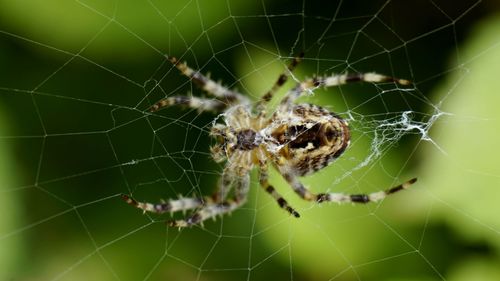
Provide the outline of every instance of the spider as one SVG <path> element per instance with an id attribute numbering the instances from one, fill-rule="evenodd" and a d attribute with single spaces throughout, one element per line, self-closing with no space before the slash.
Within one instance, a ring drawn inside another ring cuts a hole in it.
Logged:
<path id="1" fill-rule="evenodd" d="M 389 195 L 407 188 L 415 182 L 416 178 L 411 179 L 399 185 L 380 191 L 368 194 L 312 193 L 297 178 L 312 174 L 329 165 L 345 151 L 350 142 L 350 131 L 347 122 L 338 115 L 319 106 L 311 104 L 295 104 L 294 101 L 303 94 L 310 93 L 320 87 L 332 87 L 354 82 L 392 82 L 402 85 L 411 85 L 410 81 L 374 73 L 354 74 L 341 74 L 324 77 L 314 77 L 298 83 L 286 93 L 279 103 L 275 112 L 269 117 L 266 113 L 266 105 L 287 80 L 295 68 L 303 58 L 303 52 L 290 62 L 286 70 L 281 74 L 272 87 L 258 102 L 252 103 L 247 97 L 216 82 L 173 57 L 166 57 L 179 71 L 203 90 L 215 98 L 206 98 L 179 96 L 166 97 L 151 106 L 150 111 L 155 112 L 169 106 L 180 105 L 204 111 L 211 111 L 222 114 L 224 123 L 214 123 L 209 134 L 217 140 L 216 145 L 210 148 L 213 158 L 216 162 L 227 161 L 216 190 L 211 196 L 174 199 L 155 204 L 137 201 L 130 196 L 123 194 L 121 199 L 145 212 L 159 213 L 195 210 L 191 215 L 184 219 L 167 221 L 168 225 L 181 228 L 201 224 L 207 219 L 232 212 L 244 204 L 249 190 L 250 178 L 250 171 L 256 166 L 259 172 L 259 183 L 266 192 L 275 199 L 279 206 L 295 217 L 300 217 L 299 213 L 288 203 L 268 181 L 268 166 L 273 166 L 289 184 L 295 193 L 303 199 L 319 203 L 326 202 L 341 202 L 364 203 L 380 201 Z"/>

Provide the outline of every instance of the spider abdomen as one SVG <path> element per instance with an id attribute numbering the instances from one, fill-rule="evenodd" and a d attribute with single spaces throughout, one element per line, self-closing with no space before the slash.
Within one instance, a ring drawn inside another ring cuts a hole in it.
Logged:
<path id="1" fill-rule="evenodd" d="M 337 115 L 318 106 L 306 104 L 302 104 L 294 107 L 288 118 L 289 122 L 284 122 L 284 124 L 274 131 L 273 136 L 282 146 L 280 153 L 289 168 L 297 174 L 301 176 L 313 173 L 327 166 L 342 154 L 349 145 L 350 137 L 350 132 L 347 122 Z"/>

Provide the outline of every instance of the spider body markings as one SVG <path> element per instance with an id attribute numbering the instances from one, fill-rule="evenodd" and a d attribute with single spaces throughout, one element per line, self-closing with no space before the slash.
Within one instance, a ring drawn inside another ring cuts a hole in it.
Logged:
<path id="1" fill-rule="evenodd" d="M 209 94 L 213 95 L 212 99 L 182 96 L 167 97 L 157 102 L 149 109 L 152 113 L 169 106 L 182 105 L 204 111 L 212 111 L 222 113 L 224 123 L 214 123 L 210 133 L 218 142 L 210 149 L 215 162 L 227 162 L 216 190 L 212 195 L 201 198 L 189 198 L 171 199 L 166 202 L 155 204 L 137 201 L 130 196 L 123 194 L 122 198 L 129 204 L 148 212 L 159 213 L 197 210 L 185 219 L 169 221 L 168 225 L 176 227 L 186 227 L 202 223 L 208 219 L 231 212 L 245 203 L 250 185 L 250 171 L 258 166 L 260 186 L 275 199 L 279 206 L 295 217 L 300 217 L 299 213 L 282 197 L 268 181 L 268 166 L 273 165 L 299 196 L 305 200 L 318 202 L 343 202 L 364 203 L 380 201 L 388 195 L 407 188 L 417 180 L 414 178 L 399 185 L 388 189 L 367 194 L 324 193 L 312 194 L 297 178 L 312 174 L 329 165 L 348 148 L 350 140 L 350 131 L 347 122 L 335 113 L 313 104 L 295 104 L 294 101 L 304 93 L 312 92 L 319 87 L 332 87 L 354 82 L 392 82 L 402 85 L 410 85 L 409 81 L 375 73 L 355 74 L 344 74 L 312 78 L 296 84 L 281 100 L 275 112 L 270 117 L 266 116 L 266 105 L 272 98 L 274 94 L 287 80 L 290 74 L 303 57 L 303 53 L 292 60 L 285 72 L 281 74 L 271 89 L 257 103 L 252 104 L 248 98 L 217 83 L 173 57 L 167 59 L 181 72 Z"/>

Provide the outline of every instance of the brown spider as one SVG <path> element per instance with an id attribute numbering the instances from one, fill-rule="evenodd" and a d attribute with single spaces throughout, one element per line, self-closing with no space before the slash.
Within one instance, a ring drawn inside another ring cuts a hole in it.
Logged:
<path id="1" fill-rule="evenodd" d="M 153 204 L 145 202 L 139 202 L 127 195 L 121 195 L 127 203 L 145 211 L 156 213 L 173 212 L 196 209 L 194 213 L 185 219 L 169 221 L 168 225 L 176 227 L 186 227 L 199 224 L 210 218 L 231 212 L 245 203 L 249 188 L 250 178 L 249 174 L 255 165 L 259 167 L 259 184 L 277 201 L 278 205 L 297 218 L 301 215 L 268 183 L 268 168 L 269 164 L 276 168 L 297 194 L 305 200 L 318 202 L 344 202 L 363 203 L 380 201 L 388 195 L 407 188 L 417 180 L 414 178 L 399 185 L 385 190 L 366 194 L 322 193 L 313 195 L 297 178 L 311 174 L 329 165 L 345 151 L 350 142 L 350 133 L 348 123 L 336 114 L 314 104 L 294 104 L 295 100 L 304 93 L 309 93 L 320 87 L 332 87 L 354 82 L 393 82 L 403 85 L 410 85 L 409 81 L 375 73 L 355 74 L 342 74 L 325 77 L 315 77 L 296 84 L 283 98 L 272 116 L 268 117 L 265 112 L 266 105 L 272 98 L 275 93 L 286 81 L 293 70 L 303 57 L 302 54 L 292 60 L 285 72 L 281 74 L 275 84 L 256 104 L 252 104 L 248 98 L 213 81 L 199 72 L 188 67 L 186 63 L 181 63 L 174 57 L 167 58 L 184 75 L 188 77 L 206 92 L 215 97 L 210 99 L 184 96 L 175 96 L 164 98 L 152 106 L 150 111 L 155 112 L 163 108 L 174 105 L 182 105 L 204 111 L 213 111 L 222 113 L 224 124 L 218 123 L 211 128 L 211 135 L 217 139 L 217 144 L 210 149 L 216 162 L 227 161 L 216 191 L 209 197 L 172 199 L 163 203 Z"/>

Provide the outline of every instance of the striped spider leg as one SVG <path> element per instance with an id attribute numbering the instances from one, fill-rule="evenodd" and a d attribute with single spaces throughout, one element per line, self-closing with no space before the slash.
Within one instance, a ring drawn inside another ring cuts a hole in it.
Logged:
<path id="1" fill-rule="evenodd" d="M 268 102 L 272 99 L 274 95 L 286 82 L 296 67 L 302 60 L 304 56 L 305 55 L 302 51 L 299 55 L 292 59 L 292 61 L 288 64 L 287 68 L 284 72 L 280 74 L 278 78 L 275 82 L 271 89 L 262 96 L 257 105 L 257 109 L 263 112 L 265 111 L 265 107 Z"/>
<path id="2" fill-rule="evenodd" d="M 179 62 L 176 57 L 166 57 L 180 72 L 180 73 L 189 78 L 199 87 L 207 93 L 213 96 L 215 98 L 203 98 L 183 96 L 173 96 L 162 99 L 151 106 L 150 111 L 155 112 L 163 108 L 174 105 L 181 105 L 197 109 L 201 111 L 210 111 L 221 112 L 223 111 L 232 104 L 241 103 L 249 104 L 249 99 L 248 98 L 235 91 L 231 90 L 212 80 L 198 71 L 196 71 L 189 67 L 185 62 L 183 63 Z"/>
<path id="3" fill-rule="evenodd" d="M 154 204 L 146 202 L 139 202 L 130 196 L 122 194 L 122 199 L 129 204 L 146 212 L 161 214 L 169 212 L 171 213 L 195 209 L 196 211 L 191 215 L 183 219 L 167 221 L 167 225 L 174 227 L 188 227 L 194 225 L 201 224 L 206 220 L 210 218 L 214 218 L 219 215 L 232 212 L 246 202 L 247 195 L 250 181 L 249 172 L 242 177 L 238 177 L 226 174 L 227 168 L 222 176 L 217 189 L 211 196 L 186 198 L 175 199 L 171 199 L 165 202 Z M 234 196 L 228 199 L 228 194 L 234 186 Z"/>
<path id="4" fill-rule="evenodd" d="M 246 202 L 250 181 L 250 175 L 247 174 L 242 177 L 237 179 L 234 183 L 234 197 L 218 201 L 211 200 L 209 201 L 205 201 L 193 214 L 186 218 L 178 220 L 172 220 L 167 222 L 168 226 L 181 228 L 182 227 L 189 227 L 195 225 L 202 224 L 205 220 L 229 213 L 237 209 Z"/>
<path id="5" fill-rule="evenodd" d="M 402 79 L 371 72 L 370 73 L 348 74 L 335 74 L 331 76 L 323 77 L 316 77 L 307 79 L 299 83 L 287 93 L 285 97 L 280 101 L 280 105 L 277 111 L 285 111 L 290 109 L 293 105 L 294 101 L 304 93 L 310 93 L 320 87 L 335 87 L 351 83 L 360 82 L 380 83 L 385 82 L 393 82 L 406 87 L 412 83 L 408 80 Z"/>

